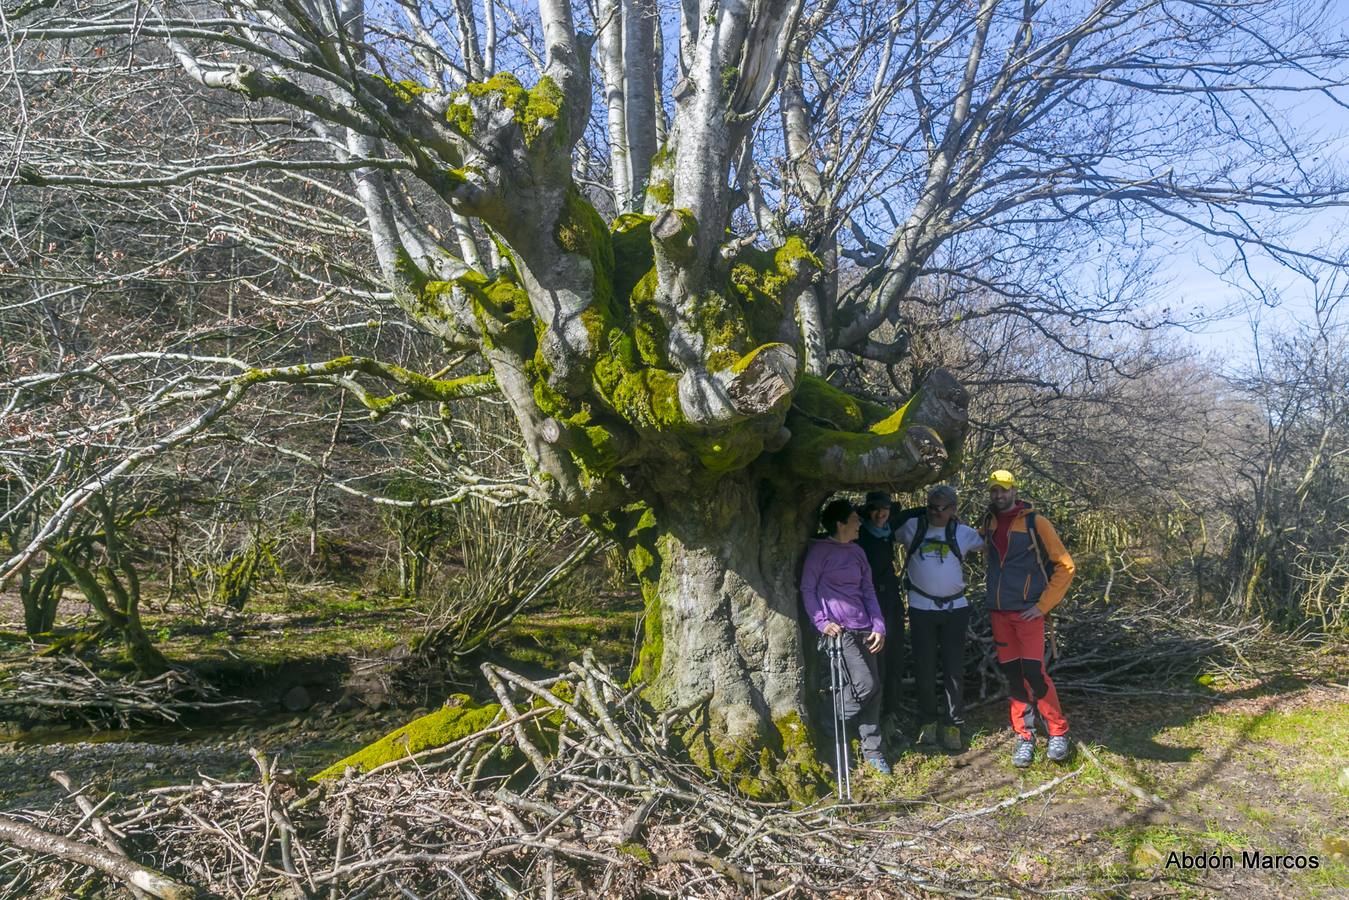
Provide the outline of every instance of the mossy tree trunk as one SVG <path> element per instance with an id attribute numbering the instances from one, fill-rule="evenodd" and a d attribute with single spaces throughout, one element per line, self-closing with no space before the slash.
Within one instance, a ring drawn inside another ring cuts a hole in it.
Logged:
<path id="1" fill-rule="evenodd" d="M 646 697 L 660 708 L 693 708 L 695 713 L 684 740 L 695 761 L 734 778 L 741 789 L 753 795 L 775 792 L 780 785 L 793 795 L 808 795 L 820 771 L 812 756 L 806 692 L 806 654 L 812 650 L 799 622 L 796 574 L 823 490 L 774 479 L 768 471 L 723 478 L 711 489 L 670 492 L 647 509 L 628 551 L 635 565 L 641 565 L 640 577 L 647 602 L 644 643 L 636 676 L 648 682 Z"/>
<path id="2" fill-rule="evenodd" d="M 24 611 L 25 632 L 31 636 L 50 632 L 54 625 L 62 589 L 69 581 L 59 563 L 51 559 L 34 575 L 25 570 L 19 583 L 19 592 Z"/>

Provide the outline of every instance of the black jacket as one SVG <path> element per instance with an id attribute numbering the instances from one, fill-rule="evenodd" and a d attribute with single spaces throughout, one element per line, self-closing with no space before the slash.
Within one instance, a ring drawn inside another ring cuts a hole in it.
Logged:
<path id="1" fill-rule="evenodd" d="M 857 541 L 864 551 L 871 569 L 873 582 L 879 605 L 884 613 L 891 614 L 903 610 L 899 580 L 895 567 L 895 529 L 892 529 L 890 537 L 880 538 L 870 534 L 865 523 L 861 527 Z"/>

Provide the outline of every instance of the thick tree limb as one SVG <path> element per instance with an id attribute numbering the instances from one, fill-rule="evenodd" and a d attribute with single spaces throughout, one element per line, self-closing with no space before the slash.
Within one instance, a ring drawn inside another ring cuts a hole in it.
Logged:
<path id="1" fill-rule="evenodd" d="M 817 379 L 808 379 L 796 396 L 786 424 L 792 436 L 780 456 L 794 474 L 815 481 L 858 488 L 885 485 L 895 488 L 912 488 L 941 476 L 964 436 L 969 395 L 947 371 L 935 369 L 906 405 L 888 416 L 876 405 L 861 401 Z"/>
<path id="2" fill-rule="evenodd" d="M 49 833 L 8 817 L 0 816 L 0 840 L 19 848 L 41 854 L 49 854 L 93 868 L 161 900 L 189 900 L 199 895 L 196 888 L 170 878 L 162 873 L 105 850 Z"/>

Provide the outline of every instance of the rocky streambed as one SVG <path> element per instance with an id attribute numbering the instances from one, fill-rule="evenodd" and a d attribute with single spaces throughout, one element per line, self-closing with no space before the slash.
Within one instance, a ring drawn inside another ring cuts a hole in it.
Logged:
<path id="1" fill-rule="evenodd" d="M 64 770 L 77 785 L 89 785 L 88 795 L 96 801 L 109 791 L 124 794 L 159 786 L 186 783 L 206 777 L 228 781 L 255 780 L 258 771 L 249 751 L 256 749 L 270 758 L 279 755 L 282 766 L 307 777 L 425 711 L 392 710 L 335 712 L 322 709 L 303 716 L 274 716 L 266 720 L 242 718 L 216 723 L 199 723 L 192 727 L 155 725 L 123 730 L 92 731 L 84 728 L 46 727 L 0 734 L 0 810 L 45 809 L 61 801 L 65 793 L 49 776 L 53 770 Z"/>

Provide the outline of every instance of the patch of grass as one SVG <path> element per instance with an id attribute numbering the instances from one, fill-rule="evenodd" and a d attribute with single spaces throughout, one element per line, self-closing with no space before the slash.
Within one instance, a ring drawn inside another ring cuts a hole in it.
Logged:
<path id="1" fill-rule="evenodd" d="M 1266 810 L 1254 806 L 1246 803 L 1239 803 L 1236 808 L 1248 819 L 1254 823 L 1264 826 L 1268 826 L 1274 822 L 1275 816 Z"/>
<path id="2" fill-rule="evenodd" d="M 1341 808 L 1349 812 L 1349 784 L 1341 784 L 1340 772 L 1349 759 L 1349 703 L 1329 703 L 1261 717 L 1252 723 L 1250 734 L 1252 739 L 1269 741 L 1287 747 L 1297 748 L 1298 761 L 1292 772 L 1301 780 L 1317 789 L 1338 797 Z"/>
<path id="3" fill-rule="evenodd" d="M 864 792 L 860 796 L 871 802 L 906 801 L 922 799 L 930 794 L 934 782 L 951 768 L 951 758 L 941 753 L 929 753 L 911 750 L 901 754 L 891 762 L 892 773 L 888 776 L 879 775 L 867 767 L 863 784 Z"/>
<path id="4" fill-rule="evenodd" d="M 1234 752 L 1255 758 L 1281 781 L 1310 788 L 1326 798 L 1339 809 L 1349 811 L 1349 783 L 1342 784 L 1340 776 L 1349 756 L 1349 702 L 1328 702 L 1287 710 L 1276 710 L 1254 713 L 1242 711 L 1215 711 L 1188 724 L 1167 730 L 1164 735 L 1170 739 L 1195 741 L 1211 749 L 1205 751 L 1206 755 Z"/>
<path id="5" fill-rule="evenodd" d="M 1319 865 L 1317 869 L 1293 869 L 1293 881 L 1310 896 L 1316 897 L 1329 896 L 1343 896 L 1343 892 L 1349 888 L 1349 838 L 1327 837 L 1323 838 L 1319 847 L 1314 846 L 1302 849 L 1283 851 L 1292 855 L 1314 853 L 1318 856 Z"/>
<path id="6" fill-rule="evenodd" d="M 1102 830 L 1101 836 L 1126 852 L 1133 870 L 1143 873 L 1153 873 L 1165 879 L 1169 874 L 1179 876 L 1184 870 L 1176 868 L 1168 868 L 1166 864 L 1172 852 L 1194 855 L 1217 853 L 1239 856 L 1242 849 L 1250 849 L 1252 842 L 1242 833 L 1220 829 L 1196 831 L 1170 825 L 1129 825 L 1118 828 Z"/>
<path id="7" fill-rule="evenodd" d="M 610 609 L 581 614 L 547 612 L 520 617 L 490 639 L 488 646 L 493 654 L 528 663 L 548 671 L 565 671 L 570 662 L 579 660 L 586 649 L 592 650 L 598 660 L 612 667 L 621 675 L 626 673 L 631 664 L 638 611 L 634 609 Z"/>

